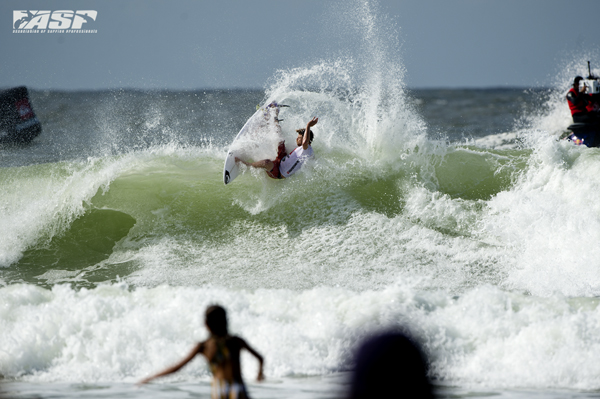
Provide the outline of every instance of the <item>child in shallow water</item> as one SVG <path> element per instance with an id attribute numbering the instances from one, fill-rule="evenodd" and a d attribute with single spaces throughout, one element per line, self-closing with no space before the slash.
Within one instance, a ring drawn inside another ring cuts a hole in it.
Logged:
<path id="1" fill-rule="evenodd" d="M 241 375 L 240 358 L 241 349 L 246 349 L 259 360 L 258 382 L 263 380 L 263 357 L 242 339 L 236 336 L 229 336 L 225 309 L 217 305 L 208 307 L 205 314 L 205 323 L 211 335 L 208 339 L 195 345 L 191 352 L 178 363 L 162 371 L 143 380 L 138 384 L 144 384 L 156 378 L 176 372 L 189 362 L 198 354 L 204 355 L 208 361 L 213 375 L 212 394 L 212 399 L 247 399 L 248 395 Z"/>

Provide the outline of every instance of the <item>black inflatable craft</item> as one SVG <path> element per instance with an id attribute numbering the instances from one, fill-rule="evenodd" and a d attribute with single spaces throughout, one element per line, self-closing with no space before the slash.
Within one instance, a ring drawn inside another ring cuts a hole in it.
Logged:
<path id="1" fill-rule="evenodd" d="M 571 132 L 566 138 L 568 140 L 572 142 L 577 145 L 584 145 L 588 147 L 600 147 L 600 124 L 582 123 L 573 123 L 566 128 Z"/>
<path id="2" fill-rule="evenodd" d="M 30 142 L 42 132 L 41 125 L 34 112 L 29 100 L 27 88 L 22 86 L 0 92 L 0 144 L 25 144 Z"/>

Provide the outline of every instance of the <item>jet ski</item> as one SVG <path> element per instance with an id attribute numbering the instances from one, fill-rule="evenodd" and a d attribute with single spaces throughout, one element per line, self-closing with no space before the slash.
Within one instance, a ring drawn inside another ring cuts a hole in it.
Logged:
<path id="1" fill-rule="evenodd" d="M 576 145 L 584 145 L 588 147 L 600 147 L 600 78 L 591 74 L 590 63 L 588 60 L 588 77 L 581 80 L 579 84 L 587 87 L 586 93 L 590 94 L 590 103 L 594 113 L 597 114 L 596 121 L 584 123 L 573 123 L 566 128 L 569 132 L 565 138 Z"/>

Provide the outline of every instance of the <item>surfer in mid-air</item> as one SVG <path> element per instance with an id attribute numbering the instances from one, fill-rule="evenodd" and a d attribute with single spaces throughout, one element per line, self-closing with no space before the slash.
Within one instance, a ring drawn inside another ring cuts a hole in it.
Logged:
<path id="1" fill-rule="evenodd" d="M 292 175 L 298 171 L 306 161 L 314 156 L 311 144 L 314 136 L 311 128 L 317 124 L 319 118 L 315 117 L 307 123 L 306 128 L 298 129 L 295 131 L 299 134 L 296 139 L 297 148 L 288 154 L 285 145 L 283 141 L 279 143 L 277 156 L 274 160 L 266 159 L 258 161 L 252 163 L 246 162 L 238 158 L 235 160 L 243 163 L 248 166 L 265 169 L 269 177 L 276 179 L 286 178 Z"/>

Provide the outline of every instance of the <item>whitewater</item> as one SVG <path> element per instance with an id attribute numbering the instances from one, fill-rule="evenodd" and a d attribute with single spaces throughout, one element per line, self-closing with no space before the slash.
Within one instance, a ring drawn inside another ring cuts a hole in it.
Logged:
<path id="1" fill-rule="evenodd" d="M 571 117 L 563 96 L 574 74 L 583 74 L 587 59 L 600 66 L 598 54 L 588 54 L 561 64 L 553 87 L 545 89 L 415 90 L 406 89 L 398 31 L 374 4 L 350 2 L 331 23 L 355 38 L 354 47 L 308 64 L 276 72 L 263 90 L 161 91 L 112 90 L 71 92 L 31 90 L 31 102 L 45 131 L 29 146 L 0 149 L 0 391 L 12 398 L 46 397 L 143 398 L 210 397 L 210 371 L 199 358 L 174 375 L 138 389 L 134 383 L 178 360 L 208 334 L 202 317 L 207 306 L 217 303 L 228 309 L 230 330 L 246 339 L 265 357 L 265 383 L 253 382 L 258 365 L 251 356 L 241 358 L 251 396 L 259 398 L 343 398 L 356 346 L 372 332 L 386 328 L 408 329 L 418 339 L 428 359 L 430 376 L 440 397 L 597 397 L 600 390 L 600 202 L 600 152 L 559 140 Z M 262 171 L 246 169 L 227 187 L 222 182 L 223 163 L 230 143 L 257 106 L 273 101 L 291 106 L 281 110 L 282 130 L 288 144 L 312 116 L 319 116 L 313 145 L 315 158 L 290 180 L 270 180 Z"/>

